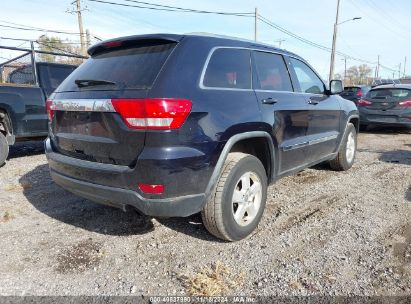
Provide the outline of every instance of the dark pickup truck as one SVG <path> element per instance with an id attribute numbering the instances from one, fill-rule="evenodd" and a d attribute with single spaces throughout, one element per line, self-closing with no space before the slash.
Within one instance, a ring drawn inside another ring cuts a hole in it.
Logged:
<path id="1" fill-rule="evenodd" d="M 0 83 L 0 166 L 4 163 L 7 158 L 9 150 L 9 146 L 14 144 L 16 141 L 33 140 L 42 140 L 47 136 L 48 132 L 46 105 L 46 101 L 48 97 L 59 85 L 77 66 L 73 65 L 55 63 L 37 62 L 35 72 L 33 73 L 32 65 L 23 65 L 7 75 L 6 79 L 3 79 L 4 83 Z"/>

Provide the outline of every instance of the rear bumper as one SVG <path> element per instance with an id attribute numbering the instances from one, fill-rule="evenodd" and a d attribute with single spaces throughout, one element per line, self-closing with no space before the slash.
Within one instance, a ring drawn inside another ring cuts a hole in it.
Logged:
<path id="1" fill-rule="evenodd" d="M 388 112 L 384 113 L 370 113 L 364 111 L 360 111 L 360 124 L 365 125 L 375 125 L 398 126 L 411 126 L 411 113 L 392 113 Z"/>
<path id="2" fill-rule="evenodd" d="M 200 181 L 209 179 L 207 171 L 182 169 L 180 173 L 171 171 L 176 167 L 170 167 L 170 171 L 164 172 L 164 168 L 152 161 L 147 162 L 143 161 L 144 167 L 130 168 L 126 166 L 111 165 L 82 160 L 63 155 L 54 151 L 48 138 L 45 142 L 45 150 L 49 165 L 52 179 L 63 188 L 77 195 L 98 203 L 114 206 L 124 210 L 130 207 L 137 209 L 141 213 L 149 216 L 170 217 L 184 217 L 200 212 L 205 202 L 205 191 L 198 188 L 205 188 Z M 137 185 L 140 180 L 145 181 L 149 175 L 158 177 L 160 182 L 165 184 L 165 189 L 173 189 L 173 192 L 163 195 L 146 195 L 138 191 Z M 133 181 L 134 188 L 129 188 L 127 183 Z M 171 160 L 172 165 L 180 162 Z M 191 185 L 196 182 L 197 188 Z M 176 195 L 176 189 L 181 191 Z"/>
<path id="3" fill-rule="evenodd" d="M 191 195 L 166 199 L 145 199 L 136 192 L 129 190 L 105 186 L 82 181 L 62 175 L 51 169 L 51 176 L 54 182 L 69 191 L 77 195 L 98 203 L 112 206 L 120 208 L 124 210 L 128 207 L 133 207 L 141 213 L 149 216 L 170 217 L 182 217 L 191 215 L 200 211 L 202 207 L 205 198 L 205 194 Z"/>

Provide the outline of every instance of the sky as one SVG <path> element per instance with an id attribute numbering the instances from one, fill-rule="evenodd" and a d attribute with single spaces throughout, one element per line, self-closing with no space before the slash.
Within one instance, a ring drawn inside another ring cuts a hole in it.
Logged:
<path id="1" fill-rule="evenodd" d="M 371 62 L 376 62 L 379 54 L 380 61 L 385 67 L 395 70 L 397 78 L 400 62 L 402 75 L 404 67 L 404 59 L 408 55 L 408 62 L 406 66 L 406 74 L 411 76 L 411 24 L 409 20 L 411 13 L 411 0 L 341 0 L 339 23 L 359 16 L 363 19 L 343 23 L 338 26 L 337 50 L 345 54 Z M 152 33 L 178 33 L 205 32 L 249 39 L 254 39 L 254 18 L 190 13 L 156 11 L 139 8 L 118 6 L 82 0 L 84 28 L 89 30 L 93 34 L 104 39 L 130 35 Z M 331 48 L 333 32 L 336 14 L 337 0 L 289 0 L 285 1 L 273 0 L 203 0 L 199 1 L 177 0 L 144 0 L 151 3 L 203 10 L 248 13 L 253 13 L 256 7 L 261 16 L 306 39 Z M 0 27 L 0 37 L 31 39 L 35 40 L 45 32 L 17 30 L 1 26 L 18 24 L 48 29 L 79 32 L 76 14 L 69 14 L 68 10 L 73 9 L 72 0 L 17 0 L 9 1 L 3 0 L 1 5 Z M 278 46 L 281 39 L 281 47 L 298 54 L 307 60 L 320 74 L 325 80 L 329 77 L 330 53 L 303 43 L 259 21 L 258 26 L 258 41 Z M 0 39 L 0 45 L 28 47 L 26 42 Z M 337 55 L 335 72 L 344 74 L 344 57 Z M 49 36 L 57 36 L 79 43 L 78 35 L 67 35 L 48 33 Z M 0 49 L 0 62 L 17 54 Z M 393 71 L 382 67 L 379 76 L 392 78 Z M 107 0 L 107 1 L 134 5 L 138 4 L 125 0 Z M 347 67 L 363 63 L 348 58 Z"/>

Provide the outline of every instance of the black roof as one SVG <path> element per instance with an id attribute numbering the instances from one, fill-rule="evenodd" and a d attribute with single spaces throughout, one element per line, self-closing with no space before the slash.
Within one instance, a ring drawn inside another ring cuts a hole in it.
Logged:
<path id="1" fill-rule="evenodd" d="M 379 85 L 375 86 L 372 90 L 381 89 L 391 89 L 395 88 L 400 89 L 407 89 L 411 90 L 411 84 L 386 84 L 384 85 Z"/>
<path id="2" fill-rule="evenodd" d="M 121 41 L 146 40 L 164 40 L 172 42 L 178 42 L 185 38 L 196 39 L 211 39 L 229 42 L 231 44 L 235 43 L 239 47 L 243 47 L 270 50 L 282 53 L 282 54 L 291 55 L 298 58 L 302 59 L 301 57 L 293 53 L 276 47 L 268 44 L 261 43 L 251 40 L 227 36 L 218 35 L 205 33 L 192 33 L 179 35 L 177 34 L 160 33 L 158 34 L 134 35 L 130 36 L 120 37 L 113 39 L 103 41 L 98 43 L 94 45 L 88 49 L 88 53 L 91 55 L 103 47 L 105 44 L 116 41 Z"/>

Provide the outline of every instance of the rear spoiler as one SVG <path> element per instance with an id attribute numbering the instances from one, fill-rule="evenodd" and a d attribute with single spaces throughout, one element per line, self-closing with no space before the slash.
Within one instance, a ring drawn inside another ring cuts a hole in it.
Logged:
<path id="1" fill-rule="evenodd" d="M 183 37 L 182 35 L 166 34 L 151 34 L 149 35 L 139 35 L 122 37 L 108 40 L 100 42 L 94 45 L 88 49 L 88 54 L 91 56 L 113 49 L 118 48 L 118 49 L 126 47 L 136 46 L 140 44 L 144 44 L 149 43 L 149 44 L 173 43 L 178 43 Z"/>

